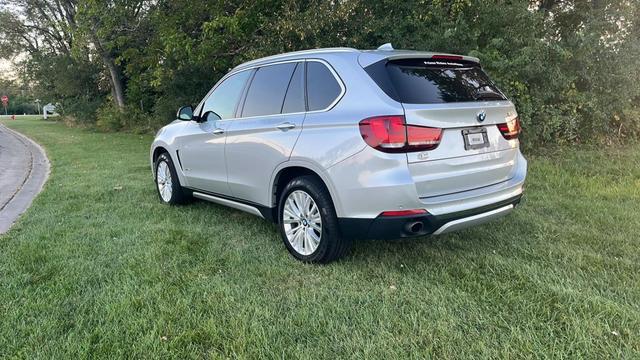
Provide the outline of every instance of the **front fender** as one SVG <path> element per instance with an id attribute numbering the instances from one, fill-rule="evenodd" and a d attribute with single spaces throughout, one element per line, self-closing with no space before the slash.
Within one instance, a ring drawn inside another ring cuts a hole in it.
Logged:
<path id="1" fill-rule="evenodd" d="M 157 134 L 151 145 L 149 155 L 150 163 L 153 176 L 155 180 L 154 155 L 157 149 L 162 148 L 169 154 L 174 164 L 180 183 L 184 186 L 188 185 L 185 178 L 178 158 L 177 151 L 178 149 L 176 139 L 184 125 L 184 122 L 180 121 L 175 121 L 170 124 L 160 129 Z"/>

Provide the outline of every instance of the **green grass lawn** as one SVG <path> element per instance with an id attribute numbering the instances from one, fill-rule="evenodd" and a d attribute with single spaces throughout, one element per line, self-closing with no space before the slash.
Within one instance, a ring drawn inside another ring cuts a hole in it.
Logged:
<path id="1" fill-rule="evenodd" d="M 357 243 L 349 258 L 326 266 L 306 265 L 294 260 L 285 250 L 275 226 L 248 214 L 201 201 L 184 207 L 164 207 L 157 198 L 148 162 L 149 136 L 94 133 L 36 119 L 1 120 L 44 146 L 52 163 L 52 175 L 34 205 L 8 234 L 0 237 L 0 357 L 43 358 L 106 356 L 118 357 L 230 358 L 405 358 L 478 356 L 483 357 L 543 357 L 638 358 L 640 349 L 640 146 L 616 148 L 575 147 L 552 151 L 544 156 L 529 156 L 530 171 L 524 203 L 507 218 L 454 234 L 400 241 L 369 241 Z"/>

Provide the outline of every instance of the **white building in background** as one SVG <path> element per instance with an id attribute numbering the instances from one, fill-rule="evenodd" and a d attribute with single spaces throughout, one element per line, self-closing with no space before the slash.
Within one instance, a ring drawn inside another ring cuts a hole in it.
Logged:
<path id="1" fill-rule="evenodd" d="M 45 118 L 46 120 L 49 114 L 54 114 L 56 109 L 55 105 L 49 103 L 42 107 L 43 111 L 44 120 Z"/>

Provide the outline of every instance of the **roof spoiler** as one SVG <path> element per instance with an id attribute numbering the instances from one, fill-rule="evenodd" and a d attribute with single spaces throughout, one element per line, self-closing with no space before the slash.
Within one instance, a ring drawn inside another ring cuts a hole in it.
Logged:
<path id="1" fill-rule="evenodd" d="M 465 61 L 480 64 L 480 60 L 475 57 L 451 54 L 443 53 L 392 50 L 391 44 L 385 44 L 376 50 L 372 51 L 363 51 L 359 56 L 358 61 L 363 68 L 382 60 L 396 60 L 401 59 L 424 58 L 447 61 Z"/>

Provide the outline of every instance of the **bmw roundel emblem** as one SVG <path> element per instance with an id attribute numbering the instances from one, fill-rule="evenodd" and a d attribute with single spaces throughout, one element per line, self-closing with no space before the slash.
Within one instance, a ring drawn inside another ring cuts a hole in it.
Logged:
<path id="1" fill-rule="evenodd" d="M 484 122 L 486 118 L 486 112 L 484 109 L 477 114 L 477 118 L 478 122 Z"/>

